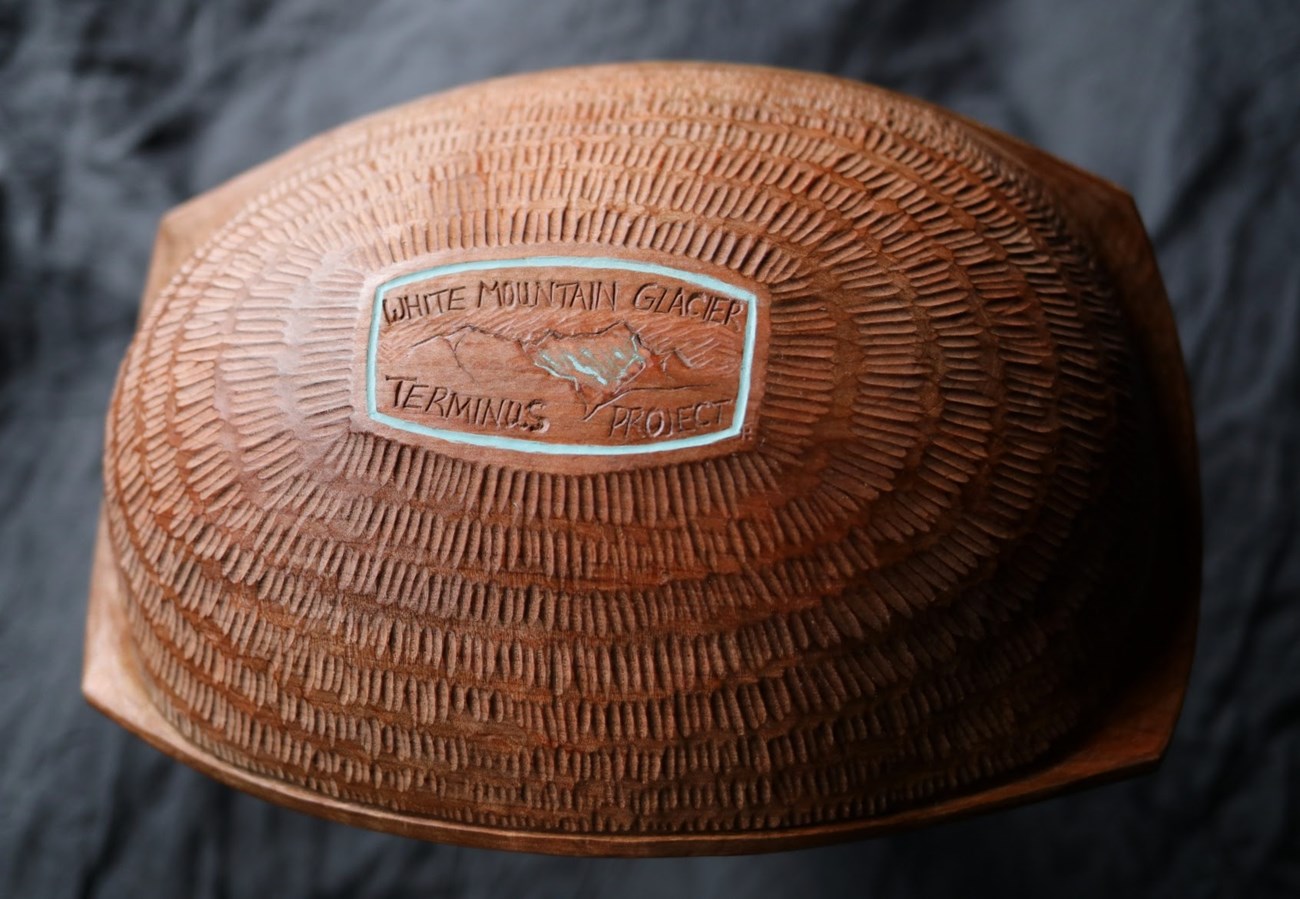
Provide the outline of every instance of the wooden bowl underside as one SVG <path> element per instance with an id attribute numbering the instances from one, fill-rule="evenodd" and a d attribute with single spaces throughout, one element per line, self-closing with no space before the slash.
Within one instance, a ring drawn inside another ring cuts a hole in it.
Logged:
<path id="1" fill-rule="evenodd" d="M 612 835 L 579 835 L 478 827 L 402 814 L 332 800 L 317 793 L 253 774 L 205 753 L 183 738 L 159 713 L 144 688 L 124 620 L 123 598 L 102 523 L 97 534 L 88 619 L 83 692 L 93 706 L 167 755 L 231 786 L 283 806 L 331 820 L 414 838 L 484 848 L 581 856 L 645 857 L 740 854 L 793 850 L 871 836 L 1047 798 L 1073 789 L 1100 784 L 1149 771 L 1161 760 L 1175 728 L 1194 652 L 1197 617 L 1193 609 L 1171 625 L 1166 646 L 1084 743 L 1028 774 L 973 793 L 912 810 L 842 824 L 792 828 L 768 832 L 644 837 Z"/>
<path id="2" fill-rule="evenodd" d="M 555 854 L 642 856 L 769 851 L 817 845 L 1005 806 L 1149 769 L 1166 750 L 1193 656 L 1199 591 L 1200 522 L 1195 433 L 1176 331 L 1151 248 L 1130 199 L 1111 185 L 1003 135 L 917 101 L 836 79 L 748 67 L 646 64 L 523 76 L 434 97 L 337 129 L 172 212 L 160 229 L 140 322 L 109 413 L 105 503 L 94 559 L 83 690 L 93 705 L 164 752 L 236 788 L 322 817 L 423 839 Z M 467 309 L 457 278 L 488 270 L 499 307 Z M 549 292 L 582 269 L 610 283 L 573 306 Z M 479 393 L 468 418 L 436 399 Z"/>

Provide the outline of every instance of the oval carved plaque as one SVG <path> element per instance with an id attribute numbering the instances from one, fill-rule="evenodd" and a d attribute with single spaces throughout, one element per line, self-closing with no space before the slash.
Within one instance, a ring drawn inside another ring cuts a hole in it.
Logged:
<path id="1" fill-rule="evenodd" d="M 610 258 L 553 256 L 459 263 L 425 269 L 386 281 L 376 289 L 366 352 L 367 406 L 371 419 L 391 427 L 448 441 L 525 452 L 570 455 L 624 455 L 708 446 L 742 434 L 752 380 L 759 312 L 756 293 L 719 279 L 662 265 Z"/>

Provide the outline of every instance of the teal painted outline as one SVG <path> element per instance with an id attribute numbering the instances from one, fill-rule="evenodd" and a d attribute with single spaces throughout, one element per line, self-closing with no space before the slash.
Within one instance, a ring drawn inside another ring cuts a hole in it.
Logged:
<path id="1" fill-rule="evenodd" d="M 740 435 L 746 415 L 757 330 L 758 301 L 755 294 L 714 277 L 685 271 L 667 266 L 606 257 L 541 256 L 502 260 L 483 260 L 438 266 L 395 278 L 376 287 L 367 351 L 366 380 L 367 412 L 372 420 L 397 429 L 462 444 L 548 455 L 603 455 L 618 456 L 671 451 L 708 445 Z M 429 278 L 477 271 L 530 268 L 565 268 L 621 270 L 669 277 L 704 288 L 748 304 L 738 391 L 732 425 L 725 430 L 699 436 L 633 446 L 610 446 L 547 443 L 532 440 L 430 428 L 378 411 L 376 395 L 376 361 L 383 297 L 390 290 Z"/>

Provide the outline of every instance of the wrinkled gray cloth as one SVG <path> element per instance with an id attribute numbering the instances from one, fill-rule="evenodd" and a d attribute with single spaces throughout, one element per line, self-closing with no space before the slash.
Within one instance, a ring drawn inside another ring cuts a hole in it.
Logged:
<path id="1" fill-rule="evenodd" d="M 786 2 L 512 2 L 388 0 L 321 2 L 61 2 L 0 0 L 0 897 L 808 896 L 1262 896 L 1300 893 L 1300 157 L 1300 3 L 1013 0 L 989 3 L 821 0 Z M 425 844 L 322 822 L 237 793 L 168 760 L 89 709 L 79 695 L 82 634 L 99 483 L 102 421 L 112 380 L 131 331 L 157 219 L 165 209 L 332 125 L 431 91 L 501 73 L 636 57 L 739 60 L 835 72 L 920 95 L 1024 138 L 1130 189 L 1154 237 L 1191 368 L 1203 464 L 1207 546 L 1202 627 L 1190 693 L 1170 756 L 1155 775 L 980 818 L 838 847 L 750 858 L 635 861 L 562 859 Z"/>

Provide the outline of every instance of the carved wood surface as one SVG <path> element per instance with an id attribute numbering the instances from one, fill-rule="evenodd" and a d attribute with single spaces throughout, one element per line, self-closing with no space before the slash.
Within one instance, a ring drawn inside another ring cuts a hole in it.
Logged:
<path id="1" fill-rule="evenodd" d="M 834 79 L 724 66 L 641 65 L 548 73 L 461 89 L 377 115 L 319 138 L 210 200 L 210 228 L 164 272 L 122 368 L 107 427 L 105 521 L 134 657 L 151 704 L 186 741 L 214 762 L 349 806 L 490 831 L 628 838 L 756 834 L 845 825 L 949 800 L 1034 770 L 1078 744 L 1132 684 L 1166 622 L 1189 601 L 1187 462 L 1175 460 L 1187 420 L 1176 355 L 1157 358 L 1140 324 L 1167 314 L 1157 283 L 1139 298 L 1076 190 L 1107 191 L 1086 177 L 1030 170 L 1023 151 L 918 102 Z"/>

